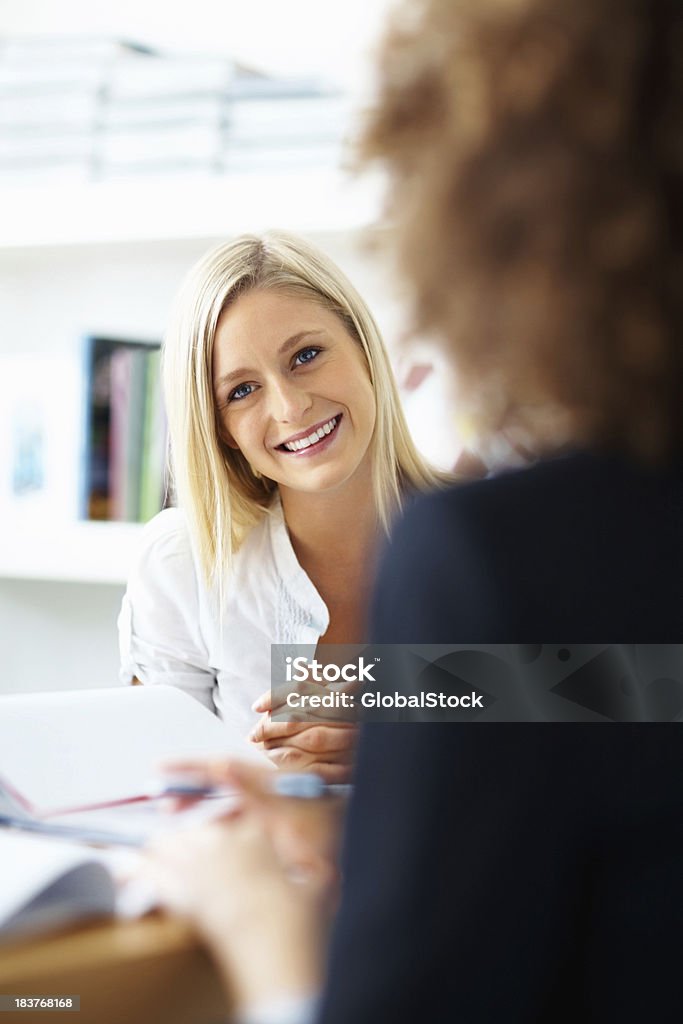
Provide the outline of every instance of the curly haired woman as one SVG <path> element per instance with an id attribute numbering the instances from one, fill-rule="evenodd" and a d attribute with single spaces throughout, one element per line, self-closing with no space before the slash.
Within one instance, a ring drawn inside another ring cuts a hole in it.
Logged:
<path id="1" fill-rule="evenodd" d="M 481 438 L 512 430 L 542 456 L 531 466 L 417 500 L 396 529 L 378 586 L 373 633 L 377 642 L 504 643 L 538 639 L 601 643 L 610 640 L 677 645 L 683 625 L 683 349 L 680 332 L 683 63 L 683 6 L 673 0 L 422 0 L 403 4 L 384 48 L 379 105 L 368 128 L 366 151 L 389 166 L 399 265 L 413 294 L 417 326 L 441 337 L 458 373 L 463 401 Z M 671 1022 L 681 1020 L 680 968 L 683 909 L 683 755 L 681 679 L 666 679 L 670 699 L 659 715 L 617 723 L 595 712 L 588 723 L 368 725 L 362 737 L 342 863 L 344 882 L 318 1017 L 321 1024 L 396 1022 Z M 311 871 L 309 886 L 289 880 L 257 815 L 247 813 L 228 827 L 216 828 L 160 855 L 189 887 L 188 902 L 244 1008 L 271 1000 L 272 1020 L 296 1019 L 289 997 L 313 985 L 322 871 Z M 221 895 L 219 907 L 186 868 L 200 850 Z M 253 967 L 256 934 L 268 959 L 259 977 Z M 277 913 L 255 913 L 266 884 Z"/>

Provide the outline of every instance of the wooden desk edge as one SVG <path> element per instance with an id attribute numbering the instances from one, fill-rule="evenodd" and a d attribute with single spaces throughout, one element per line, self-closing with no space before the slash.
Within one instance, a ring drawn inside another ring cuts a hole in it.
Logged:
<path id="1" fill-rule="evenodd" d="M 54 971 L 57 962 L 61 970 L 76 967 L 81 970 L 90 970 L 126 961 L 158 958 L 180 951 L 203 953 L 203 947 L 193 930 L 182 920 L 159 914 L 153 914 L 137 920 L 120 920 L 102 919 L 89 923 L 79 922 L 68 929 L 43 935 L 27 936 L 12 942 L 6 941 L 0 944 L 0 984 L 5 985 L 11 979 Z"/>
<path id="2" fill-rule="evenodd" d="M 81 1024 L 146 1024 L 153 1020 L 164 1020 L 165 1024 L 210 1024 L 229 1019 L 230 1004 L 210 957 L 192 930 L 181 920 L 157 914 L 135 921 L 102 920 L 88 924 L 82 922 L 70 930 L 0 945 L 0 990 L 15 995 L 37 995 L 76 994 L 81 997 L 81 1009 L 77 1016 Z M 23 1024 L 44 1024 L 45 1014 L 21 1011 Z"/>

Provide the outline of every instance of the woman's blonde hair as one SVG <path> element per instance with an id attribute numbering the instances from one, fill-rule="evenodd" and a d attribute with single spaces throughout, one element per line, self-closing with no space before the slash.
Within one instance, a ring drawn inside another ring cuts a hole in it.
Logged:
<path id="1" fill-rule="evenodd" d="M 221 440 L 213 390 L 212 366 L 214 342 L 220 315 L 241 296 L 256 290 L 275 290 L 313 300 L 336 314 L 364 353 L 376 401 L 376 421 L 371 442 L 373 495 L 380 521 L 387 531 L 406 491 L 428 488 L 439 483 L 440 477 L 425 464 L 410 438 L 390 364 L 378 328 L 367 306 L 349 280 L 329 258 L 307 241 L 281 231 L 260 236 L 246 235 L 211 250 L 190 271 L 176 300 L 163 350 L 163 376 L 171 446 L 171 462 L 176 499 L 182 507 L 208 583 L 221 581 L 235 551 L 272 503 L 278 487 L 272 480 L 255 476 L 244 456 Z"/>

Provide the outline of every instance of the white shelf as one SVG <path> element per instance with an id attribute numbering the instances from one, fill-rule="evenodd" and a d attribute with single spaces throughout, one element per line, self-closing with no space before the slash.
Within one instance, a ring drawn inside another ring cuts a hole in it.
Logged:
<path id="1" fill-rule="evenodd" d="M 68 523 L 43 529 L 32 523 L 4 523 L 0 545 L 0 578 L 15 579 L 111 584 L 122 584 L 126 582 L 141 537 L 142 525 L 125 523 L 84 522 Z"/>
<path id="2" fill-rule="evenodd" d="M 349 232 L 375 223 L 379 210 L 380 182 L 374 175 L 353 181 L 338 171 L 301 171 L 237 174 L 216 178 L 157 179 L 3 189 L 3 214 L 0 224 L 0 249 L 107 243 L 229 237 L 242 232 L 281 227 L 305 233 Z"/>

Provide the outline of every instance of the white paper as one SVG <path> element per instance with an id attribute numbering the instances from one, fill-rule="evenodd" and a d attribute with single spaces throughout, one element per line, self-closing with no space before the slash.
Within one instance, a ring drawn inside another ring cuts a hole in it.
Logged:
<path id="1" fill-rule="evenodd" d="M 0 775 L 30 802 L 37 813 L 43 813 L 140 795 L 147 793 L 162 763 L 179 759 L 230 756 L 270 762 L 227 722 L 220 720 L 182 691 L 165 686 L 138 686 L 96 690 L 0 696 Z"/>
<path id="2" fill-rule="evenodd" d="M 112 913 L 116 904 L 115 886 L 111 873 L 98 857 L 77 844 L 20 834 L 4 829 L 0 833 L 0 877 L 3 881 L 0 887 L 0 931 L 17 932 L 58 925 L 77 917 Z"/>

